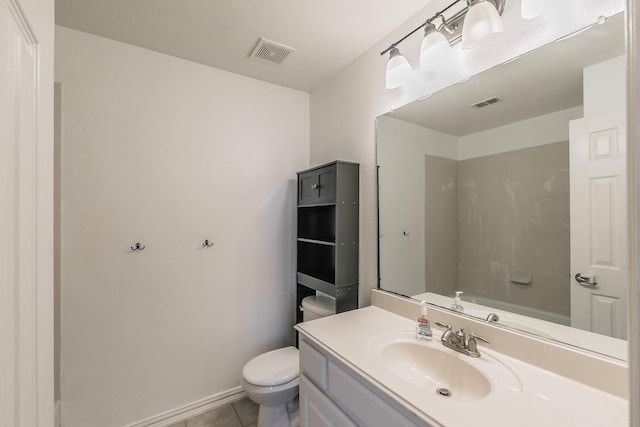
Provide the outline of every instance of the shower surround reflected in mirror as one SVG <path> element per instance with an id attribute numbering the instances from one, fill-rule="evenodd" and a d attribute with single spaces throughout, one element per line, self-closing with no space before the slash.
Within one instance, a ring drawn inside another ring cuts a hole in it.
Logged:
<path id="1" fill-rule="evenodd" d="M 571 37 L 555 42 L 438 92 L 423 100 L 412 103 L 379 117 L 377 121 L 377 161 L 379 168 L 380 288 L 450 309 L 455 291 L 462 291 L 464 314 L 486 319 L 491 312 L 498 313 L 498 324 L 622 359 L 626 357 L 626 329 L 620 325 L 626 316 L 624 299 L 610 298 L 604 302 L 604 315 L 612 318 L 612 324 L 602 329 L 585 327 L 572 313 L 572 289 L 571 264 L 572 247 L 570 193 L 570 122 L 624 108 L 624 18 L 620 14 Z"/>

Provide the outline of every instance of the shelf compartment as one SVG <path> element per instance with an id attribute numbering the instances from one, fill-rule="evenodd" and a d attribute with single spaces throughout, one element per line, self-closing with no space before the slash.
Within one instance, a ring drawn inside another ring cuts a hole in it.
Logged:
<path id="1" fill-rule="evenodd" d="M 297 247 L 298 251 L 298 272 L 302 273 L 328 283 L 335 284 L 335 246 L 324 245 L 302 241 L 298 241 Z"/>
<path id="2" fill-rule="evenodd" d="M 336 230 L 336 226 L 335 215 L 336 209 L 335 205 L 327 205 L 325 206 L 307 207 L 298 209 L 298 238 L 320 241 L 335 242 Z"/>
<path id="3" fill-rule="evenodd" d="M 328 295 L 335 297 L 336 295 L 336 289 L 335 285 L 308 275 L 303 273 L 297 272 L 297 283 L 307 288 L 320 291 Z"/>
<path id="4" fill-rule="evenodd" d="M 337 313 L 354 309 L 358 307 L 358 284 L 354 284 L 342 287 L 339 287 L 311 276 L 297 272 L 297 282 L 298 294 L 300 295 L 301 290 L 306 289 L 316 290 L 336 298 L 336 305 Z M 308 295 L 306 292 L 304 295 Z"/>

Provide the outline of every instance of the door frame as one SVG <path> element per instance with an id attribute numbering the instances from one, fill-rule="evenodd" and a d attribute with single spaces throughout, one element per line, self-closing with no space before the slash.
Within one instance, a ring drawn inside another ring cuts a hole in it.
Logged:
<path id="1" fill-rule="evenodd" d="M 627 129 L 628 151 L 628 172 L 629 234 L 630 240 L 629 244 L 630 266 L 628 328 L 629 362 L 629 373 L 630 393 L 629 397 L 630 417 L 630 426 L 640 426 L 640 274 L 640 193 L 640 138 L 640 85 L 637 80 L 640 76 L 640 57 L 636 53 L 640 45 L 640 6 L 638 0 L 627 0 L 627 89 Z"/>
<path id="2" fill-rule="evenodd" d="M 50 427 L 54 425 L 53 370 L 53 88 L 54 62 L 54 0 L 1 0 L 0 22 L 7 25 L 10 20 L 18 26 L 35 53 L 33 94 L 29 95 L 34 119 L 32 128 L 34 153 L 23 159 L 8 160 L 7 185 L 2 193 L 10 209 L 15 205 L 12 199 L 17 192 L 16 174 L 22 165 L 27 165 L 24 170 L 34 171 L 22 195 L 29 198 L 33 207 L 25 220 L 31 223 L 29 236 L 23 246 L 29 248 L 23 255 L 27 254 L 23 272 L 33 278 L 19 308 L 14 299 L 0 301 L 0 308 L 7 323 L 2 325 L 3 341 L 0 350 L 1 367 L 4 381 L 1 387 L 3 403 L 0 413 L 0 424 L 34 427 Z M 13 144 L 7 120 L 13 114 L 7 114 L 16 106 L 10 104 L 13 79 L 5 72 L 1 72 L 0 91 L 7 96 L 0 97 L 2 116 L 0 120 L 0 143 Z M 17 264 L 14 257 L 18 247 L 14 246 L 15 236 L 11 231 L 15 216 L 8 215 L 2 224 L 3 230 L 8 231 L 4 265 Z M 9 71 L 11 41 L 7 27 L 2 26 L 4 35 L 0 37 L 0 68 Z M 4 295 L 14 295 L 19 283 L 15 277 L 5 276 L 6 282 L 1 283 Z M 13 152 L 10 144 L 5 152 Z M 19 367 L 17 361 L 23 362 Z"/>

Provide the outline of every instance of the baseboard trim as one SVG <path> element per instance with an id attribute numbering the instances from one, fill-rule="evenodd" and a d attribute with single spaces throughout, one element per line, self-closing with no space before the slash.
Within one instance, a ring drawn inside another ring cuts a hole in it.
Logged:
<path id="1" fill-rule="evenodd" d="M 187 419 L 201 414 L 233 402 L 243 398 L 247 395 L 240 386 L 226 391 L 203 399 L 148 418 L 125 426 L 126 427 L 164 427 Z"/>

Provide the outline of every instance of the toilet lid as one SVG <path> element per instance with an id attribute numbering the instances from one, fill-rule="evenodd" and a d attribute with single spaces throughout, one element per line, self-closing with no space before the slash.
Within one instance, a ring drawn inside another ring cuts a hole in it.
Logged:
<path id="1" fill-rule="evenodd" d="M 278 349 L 260 355 L 249 361 L 244 367 L 242 373 L 245 380 L 252 384 L 260 386 L 273 386 L 286 383 L 294 379 L 299 376 L 299 362 L 298 349 L 292 346 Z"/>

